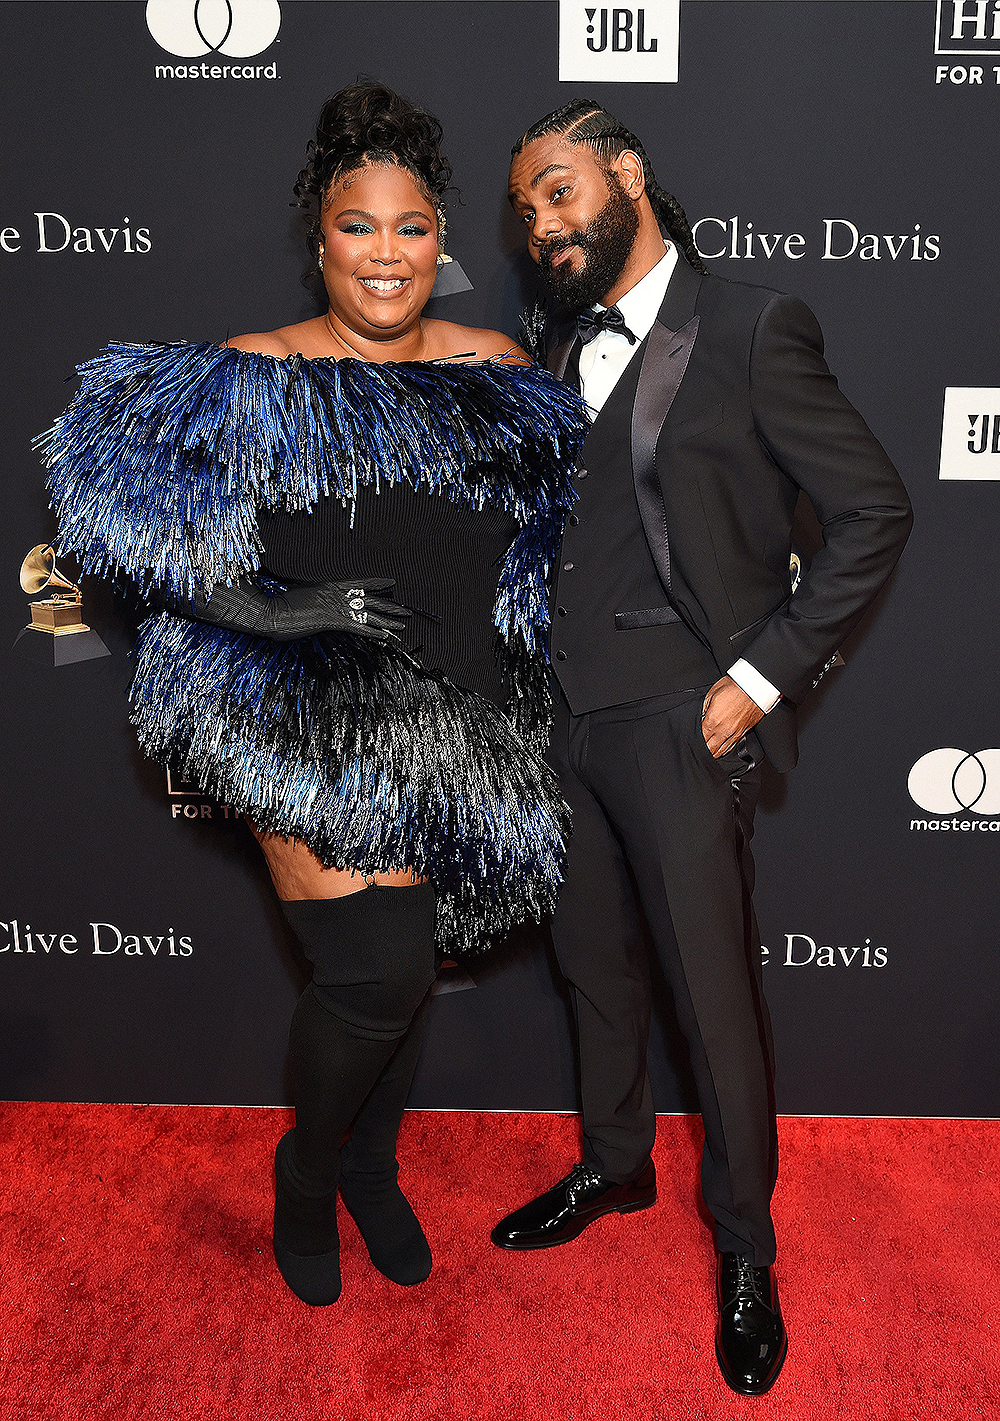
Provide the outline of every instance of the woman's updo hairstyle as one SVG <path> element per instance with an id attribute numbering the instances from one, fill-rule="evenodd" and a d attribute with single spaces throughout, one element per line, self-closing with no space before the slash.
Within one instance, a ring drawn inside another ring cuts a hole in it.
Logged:
<path id="1" fill-rule="evenodd" d="M 439 235 L 444 238 L 444 200 L 451 184 L 452 167 L 440 152 L 442 126 L 431 114 L 374 80 L 361 79 L 343 88 L 326 101 L 320 113 L 315 137 L 307 146 L 307 160 L 294 186 L 295 206 L 303 209 L 309 220 L 308 245 L 315 262 L 318 253 L 322 204 L 331 185 L 367 164 L 395 164 L 411 173 L 438 211 Z"/>

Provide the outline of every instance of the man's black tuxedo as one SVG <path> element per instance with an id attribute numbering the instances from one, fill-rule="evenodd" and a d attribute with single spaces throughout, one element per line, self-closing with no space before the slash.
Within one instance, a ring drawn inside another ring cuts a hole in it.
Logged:
<path id="1" fill-rule="evenodd" d="M 776 769 L 789 770 L 796 760 L 795 707 L 823 674 L 845 638 L 888 576 L 907 538 L 912 516 L 907 496 L 890 460 L 826 367 L 819 325 L 802 301 L 770 290 L 699 274 L 679 257 L 658 318 L 644 346 L 630 418 L 632 478 L 648 549 L 659 576 L 660 606 L 633 610 L 649 617 L 673 612 L 711 651 L 720 676 L 741 656 L 782 692 L 783 699 L 756 729 L 761 744 Z M 791 598 L 791 519 L 800 489 L 809 497 L 823 530 L 824 542 Z M 579 344 L 570 336 L 551 351 L 548 368 L 563 377 Z M 585 696 L 569 698 L 576 710 L 594 709 Z"/>
<path id="2" fill-rule="evenodd" d="M 764 751 L 778 769 L 790 769 L 796 757 L 795 709 L 891 571 L 910 529 L 910 506 L 894 468 L 825 365 L 818 325 L 801 301 L 697 272 L 678 258 L 657 321 L 611 392 L 584 445 L 577 504 L 565 532 L 553 589 L 552 668 L 559 684 L 550 756 L 573 813 L 574 833 L 552 939 L 570 987 L 579 1039 L 585 1161 L 612 1181 L 638 1177 L 648 1160 L 656 1125 L 645 1059 L 650 1015 L 650 941 L 666 975 L 688 1045 L 705 1128 L 702 1186 L 721 1248 L 769 1265 L 776 1251 L 770 1204 L 777 1166 L 771 1032 L 762 990 L 760 940 L 752 906 L 753 863 L 749 848 Z M 783 699 L 735 749 L 714 760 L 704 740 L 700 717 L 706 689 L 742 657 L 783 693 Z M 800 489 L 811 498 L 826 540 L 792 595 L 789 565 L 791 517 Z M 549 369 L 573 380 L 580 342 L 571 337 L 553 347 Z"/>

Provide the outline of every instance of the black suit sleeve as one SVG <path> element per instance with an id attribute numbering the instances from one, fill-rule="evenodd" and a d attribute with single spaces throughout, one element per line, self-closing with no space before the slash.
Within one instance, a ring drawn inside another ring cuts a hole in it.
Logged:
<path id="1" fill-rule="evenodd" d="M 858 412 L 842 394 L 823 357 L 823 337 L 813 313 L 797 298 L 776 296 L 758 318 L 752 347 L 750 374 L 751 402 L 758 436 L 778 468 L 809 497 L 823 530 L 824 543 L 784 610 L 774 616 L 741 655 L 794 703 L 808 692 L 890 574 L 908 537 L 912 521 L 910 503 L 894 466 Z"/>

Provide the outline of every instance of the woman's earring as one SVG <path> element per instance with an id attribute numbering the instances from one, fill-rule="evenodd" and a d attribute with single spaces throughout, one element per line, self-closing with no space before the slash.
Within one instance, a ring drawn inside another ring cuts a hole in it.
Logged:
<path id="1" fill-rule="evenodd" d="M 322 273 L 324 265 L 324 259 L 322 250 L 321 249 L 318 255 L 317 262 L 318 270 Z"/>

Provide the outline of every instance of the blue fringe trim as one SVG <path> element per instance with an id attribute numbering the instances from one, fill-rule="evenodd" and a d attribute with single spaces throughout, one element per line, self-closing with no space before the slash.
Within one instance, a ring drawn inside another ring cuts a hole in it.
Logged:
<path id="1" fill-rule="evenodd" d="M 454 955 L 482 950 L 519 922 L 551 913 L 562 873 L 569 816 L 542 755 L 547 729 L 547 579 L 574 496 L 572 476 L 587 427 L 582 400 L 538 366 L 277 359 L 206 344 L 114 345 L 81 368 L 81 387 L 65 412 L 40 439 L 59 528 L 59 551 L 77 555 L 83 574 L 129 576 L 144 595 L 155 589 L 180 598 L 259 572 L 258 513 L 265 509 L 305 510 L 329 494 L 350 508 L 359 491 L 401 482 L 479 507 L 493 503 L 510 512 L 519 529 L 501 568 L 494 620 L 503 637 L 512 714 L 422 668 L 406 653 L 345 634 L 277 644 L 161 613 L 142 624 L 131 714 L 144 752 L 217 799 L 243 811 L 263 830 L 302 839 L 327 866 L 374 872 L 408 867 L 435 883 L 441 950 Z"/>
<path id="2" fill-rule="evenodd" d="M 376 364 L 351 359 L 283 360 L 206 343 L 114 344 L 79 368 L 81 387 L 66 410 L 36 442 L 50 471 L 47 483 L 59 522 L 59 550 L 77 555 L 83 574 L 130 576 L 145 595 L 154 587 L 184 598 L 257 571 L 261 556 L 256 517 L 260 509 L 304 510 L 329 493 L 350 506 L 360 490 L 403 481 L 479 507 L 492 502 L 507 510 L 524 531 L 508 558 L 498 597 L 496 623 L 508 638 L 518 633 L 530 649 L 541 645 L 548 618 L 544 586 L 563 521 L 574 499 L 572 474 L 586 431 L 585 407 L 577 395 L 542 368 L 492 363 L 423 362 Z"/>
<path id="3" fill-rule="evenodd" d="M 289 644 L 264 641 L 162 613 L 142 623 L 131 711 L 142 748 L 150 757 L 248 815 L 259 828 L 306 841 L 326 866 L 373 872 L 408 867 L 431 879 L 438 895 L 438 945 L 448 956 L 481 952 L 525 919 L 539 920 L 555 908 L 570 821 L 553 773 L 492 703 L 420 668 L 406 653 L 334 633 Z"/>

